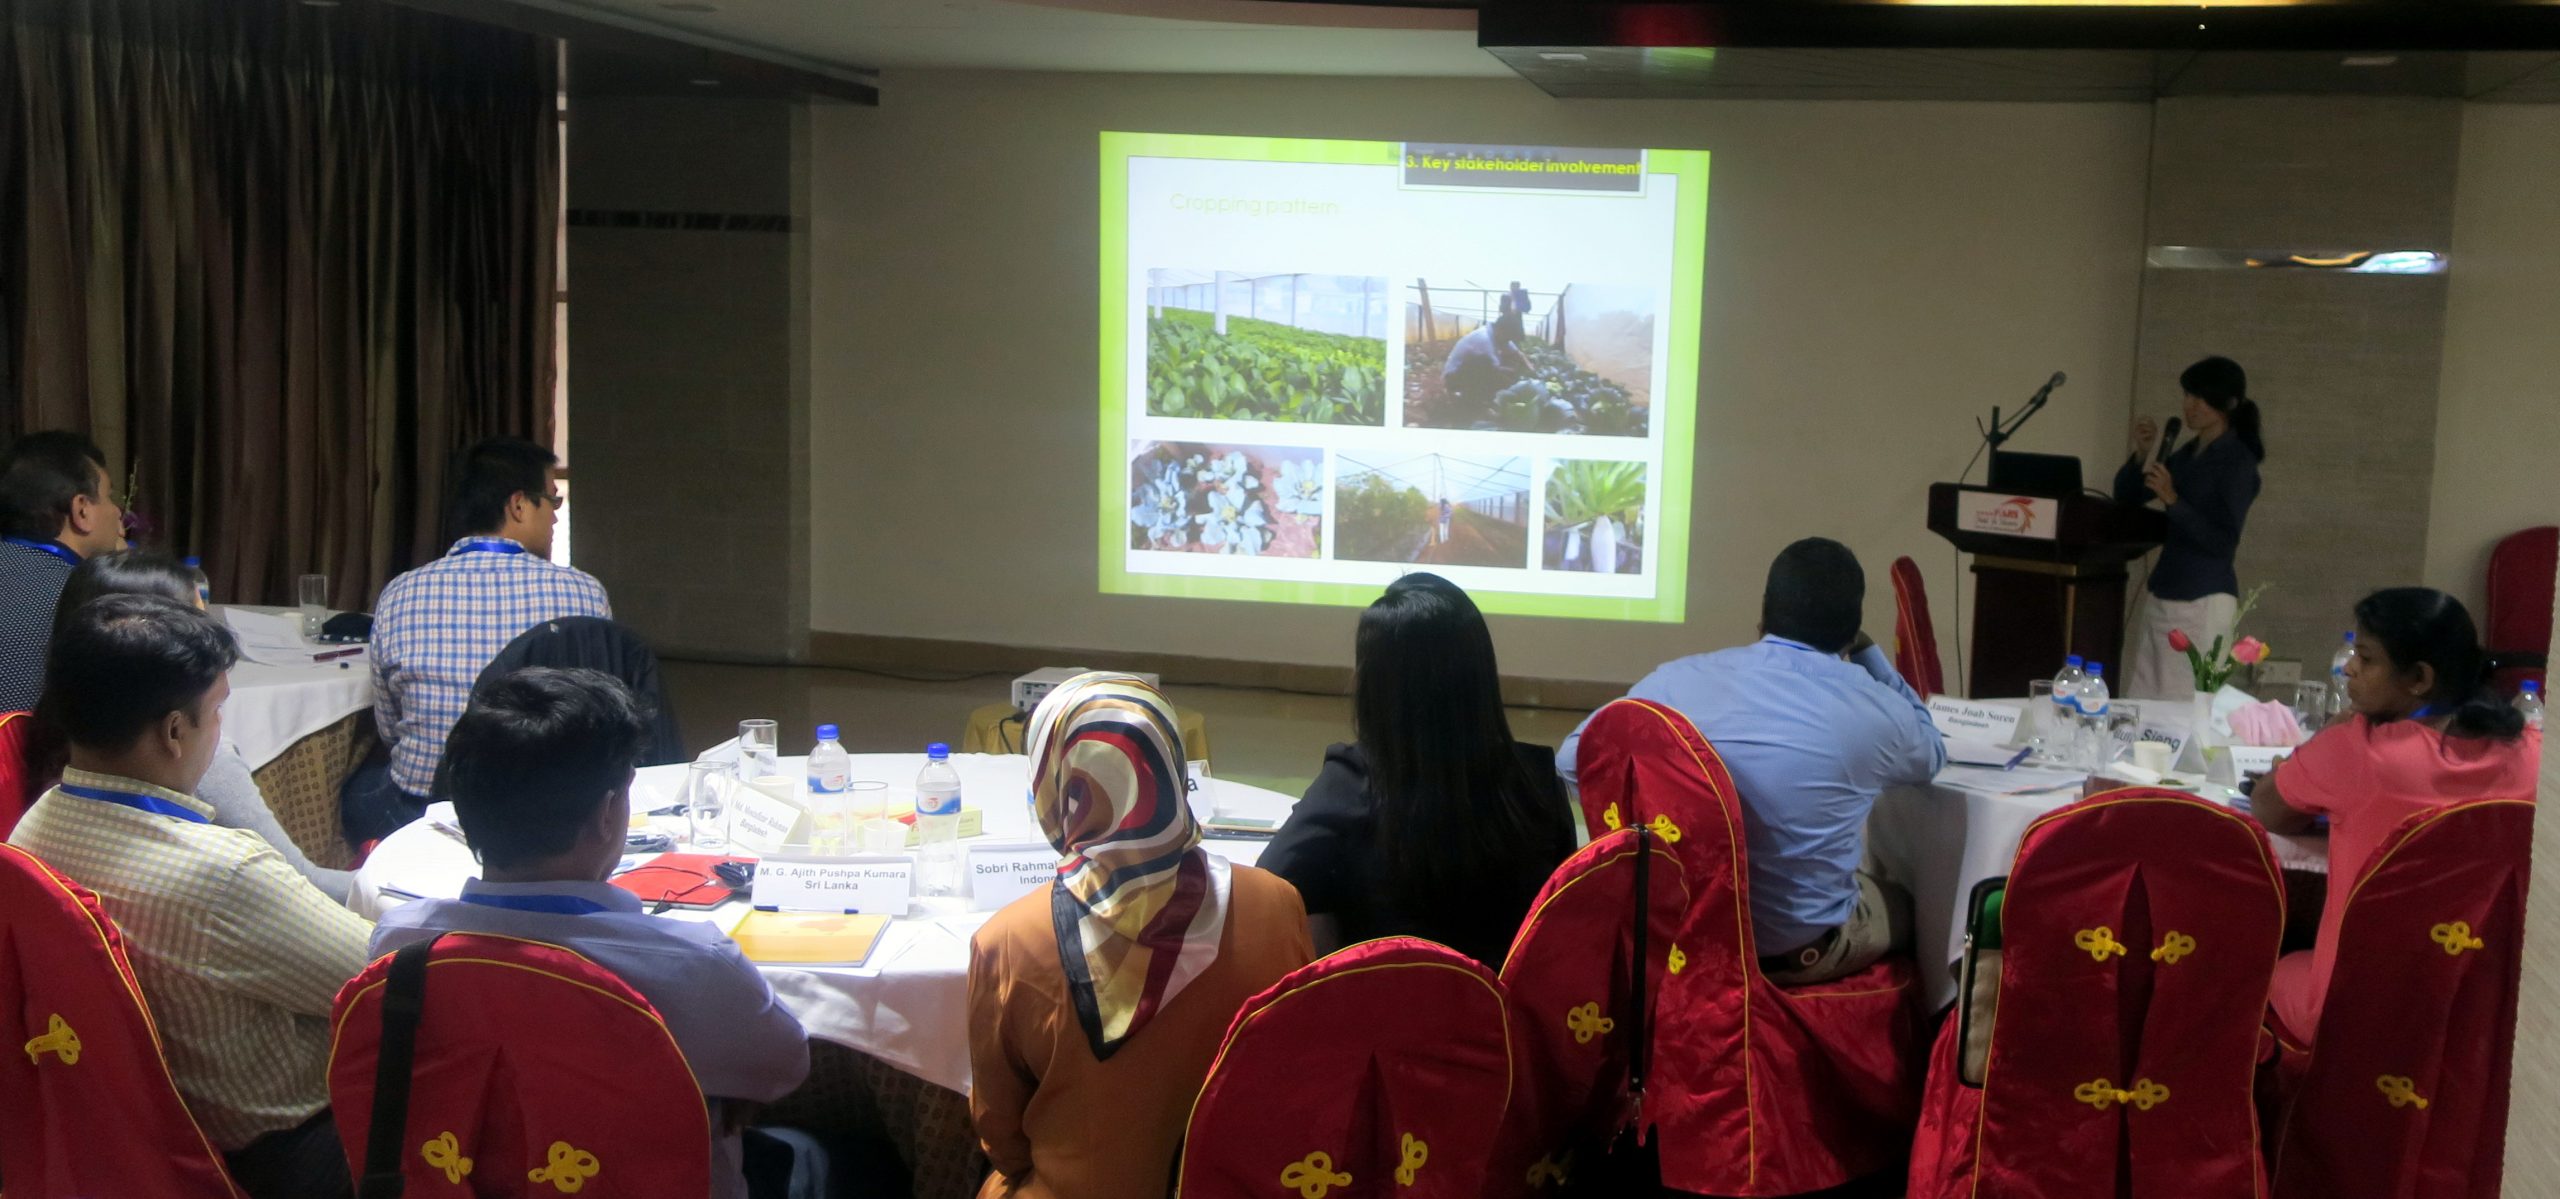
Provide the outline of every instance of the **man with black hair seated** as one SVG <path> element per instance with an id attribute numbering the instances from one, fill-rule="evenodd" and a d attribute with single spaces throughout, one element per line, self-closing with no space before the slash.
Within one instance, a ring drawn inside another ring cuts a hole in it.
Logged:
<path id="1" fill-rule="evenodd" d="M 331 1006 L 338 989 L 365 966 L 370 925 L 319 891 L 255 833 L 212 824 L 214 809 L 193 794 L 221 742 L 221 708 L 237 653 L 230 631 L 192 606 L 155 596 L 110 595 L 91 600 L 67 618 L 54 638 L 39 715 L 67 738 L 70 758 L 61 782 L 26 813 L 9 840 L 98 894 L 122 931 L 181 1096 L 244 1190 L 257 1199 L 324 1199 L 351 1193 L 345 1159 L 326 1105 Z"/>
<path id="2" fill-rule="evenodd" d="M 1810 537 L 1786 547 L 1771 566 L 1764 595 L 1760 639 L 1753 644 L 1681 658 L 1659 667 L 1631 688 L 1630 697 L 1662 703 L 1687 715 L 1723 759 L 1738 788 L 1747 841 L 1754 934 L 1765 975 L 1784 986 L 1829 981 L 1861 970 L 1910 943 L 1909 896 L 1877 879 L 1865 863 L 1864 825 L 1883 788 L 1926 782 L 1945 765 L 1945 748 L 1924 701 L 1902 680 L 1885 654 L 1861 631 L 1865 578 L 1853 553 L 1836 541 Z M 1578 728 L 1558 753 L 1560 773 L 1574 779 L 1581 732 Z"/>
<path id="3" fill-rule="evenodd" d="M 123 514 L 111 495 L 112 485 L 101 450 L 86 437 L 61 430 L 26 434 L 0 453 L 0 712 L 30 710 L 38 698 L 55 601 L 71 571 L 84 559 L 124 547 Z"/>
<path id="4" fill-rule="evenodd" d="M 714 1110 L 713 1170 L 714 1199 L 736 1199 L 751 1193 L 741 1164 L 740 1105 L 770 1103 L 792 1092 L 809 1072 L 809 1053 L 803 1029 L 731 940 L 712 924 L 650 916 L 636 896 L 606 881 L 622 857 L 630 816 L 630 787 L 648 726 L 639 704 L 619 681 L 596 671 L 529 668 L 498 679 L 474 697 L 446 741 L 447 785 L 467 841 L 482 865 L 482 877 L 466 881 L 459 900 L 415 900 L 386 914 L 373 941 L 377 956 L 444 932 L 495 934 L 564 946 L 618 976 L 659 1011 Z M 806 1163 L 815 1157 L 807 1141 L 794 1137 L 789 1151 Z"/>

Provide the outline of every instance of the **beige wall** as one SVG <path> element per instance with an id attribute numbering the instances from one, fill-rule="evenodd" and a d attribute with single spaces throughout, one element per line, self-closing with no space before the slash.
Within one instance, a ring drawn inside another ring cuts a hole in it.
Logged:
<path id="1" fill-rule="evenodd" d="M 2560 105 L 2471 105 L 2464 118 L 2432 493 L 2425 560 L 2425 582 L 2460 596 L 2479 613 L 2487 555 L 2496 540 L 2523 527 L 2560 522 L 2560 491 L 2555 491 L 2553 465 L 2560 460 Z"/>
<path id="2" fill-rule="evenodd" d="M 1348 663 L 1349 610 L 1097 595 L 1092 513 L 1096 481 L 1096 133 L 1104 129 L 1706 148 L 1714 152 L 1690 610 L 1686 626 L 1497 619 L 1496 632 L 1508 674 L 1629 680 L 1661 659 L 1750 637 L 1766 562 L 1788 539 L 1818 533 L 1847 541 L 1869 566 L 1871 628 L 1891 627 L 1885 566 L 1908 553 L 1924 566 L 1950 665 L 1957 626 L 1952 553 L 1922 528 L 1926 484 L 1955 477 L 1973 449 L 1972 418 L 1995 403 L 2013 406 L 2056 368 L 2072 381 L 2014 447 L 2108 459 L 2121 452 L 2137 321 L 2149 106 L 1802 102 L 1555 102 L 1521 82 L 940 73 L 892 73 L 880 109 L 822 108 L 812 114 L 810 156 L 811 618 L 818 631 L 1168 652 L 1308 664 Z"/>

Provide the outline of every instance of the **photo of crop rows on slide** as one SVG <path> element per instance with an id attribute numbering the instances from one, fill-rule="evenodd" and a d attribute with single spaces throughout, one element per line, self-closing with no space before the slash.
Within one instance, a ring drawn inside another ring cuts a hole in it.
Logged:
<path id="1" fill-rule="evenodd" d="M 1153 416 L 1375 426 L 1385 423 L 1387 281 L 1378 277 L 1299 274 L 1264 274 L 1159 268 L 1148 271 L 1146 409 Z"/>
<path id="2" fill-rule="evenodd" d="M 1335 522 L 1338 558 L 1403 563 L 1527 568 L 1528 466 L 1526 458 L 1469 458 L 1427 453 L 1380 465 L 1348 454 L 1338 457 Z"/>
<path id="3" fill-rule="evenodd" d="M 1416 280 L 1406 288 L 1405 423 L 1408 427 L 1640 437 L 1650 434 L 1654 319 L 1650 295 L 1644 288 L 1571 282 L 1551 288 L 1464 280 Z"/>

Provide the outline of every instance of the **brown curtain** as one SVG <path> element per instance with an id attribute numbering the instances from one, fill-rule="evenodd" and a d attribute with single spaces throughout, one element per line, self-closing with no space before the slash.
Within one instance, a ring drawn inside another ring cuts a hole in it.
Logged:
<path id="1" fill-rule="evenodd" d="M 387 577 L 438 553 L 444 469 L 454 449 L 487 434 L 548 435 L 558 179 L 555 45 L 550 40 L 360 0 L 325 8 L 284 0 L 0 0 L 0 415 L 0 437 L 49 427 L 85 430 L 101 444 L 150 531 L 140 540 L 203 557 L 218 599 L 287 603 L 297 574 L 327 572 L 339 607 L 366 607 Z"/>

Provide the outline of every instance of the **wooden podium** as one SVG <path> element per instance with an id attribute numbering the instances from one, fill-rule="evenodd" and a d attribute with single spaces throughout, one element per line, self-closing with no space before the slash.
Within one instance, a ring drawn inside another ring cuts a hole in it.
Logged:
<path id="1" fill-rule="evenodd" d="M 1967 684 L 1973 697 L 2024 696 L 2032 679 L 2050 678 L 2069 653 L 2107 664 L 2113 685 L 2121 687 L 2128 562 L 2159 544 L 2165 536 L 2165 516 L 2146 507 L 2123 505 L 2095 495 L 2059 497 L 2024 496 L 1954 483 L 1937 483 L 1929 491 L 1928 528 L 1975 558 L 1970 569 L 1977 579 Z"/>

